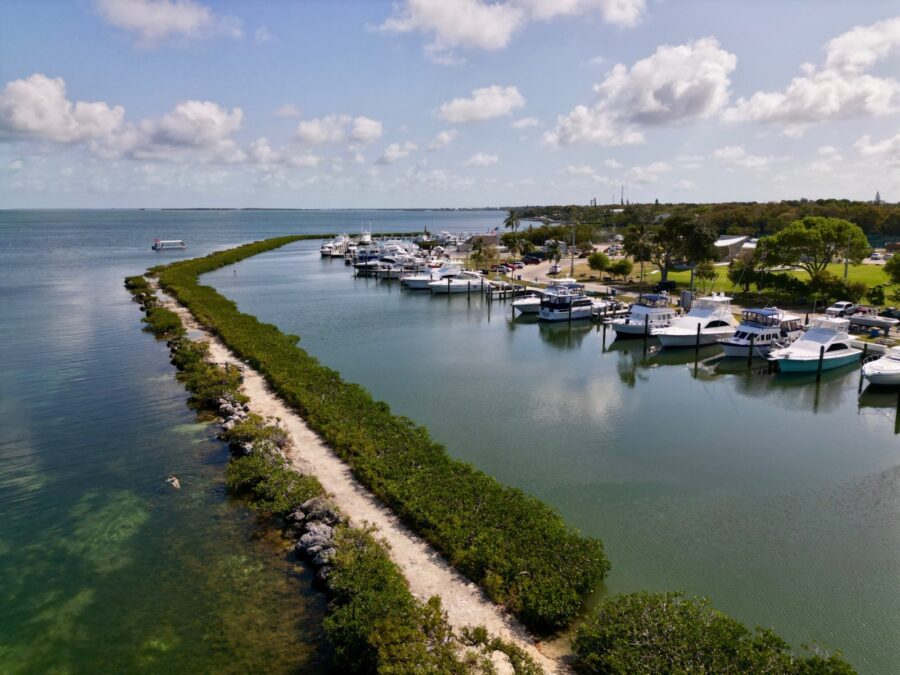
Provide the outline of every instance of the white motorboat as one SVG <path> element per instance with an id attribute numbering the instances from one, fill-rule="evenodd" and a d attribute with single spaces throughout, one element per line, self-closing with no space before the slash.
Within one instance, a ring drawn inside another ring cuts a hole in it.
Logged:
<path id="1" fill-rule="evenodd" d="M 445 266 L 431 270 L 431 272 L 413 273 L 406 275 L 400 277 L 401 283 L 411 290 L 429 290 L 430 283 L 451 277 L 459 276 L 462 272 L 461 268 L 457 266 Z"/>
<path id="2" fill-rule="evenodd" d="M 849 321 L 845 318 L 824 317 L 815 319 L 806 332 L 789 346 L 771 351 L 768 360 L 776 362 L 780 371 L 786 373 L 817 372 L 821 357 L 823 370 L 835 369 L 859 361 L 862 351 L 853 347 L 848 331 Z"/>
<path id="3" fill-rule="evenodd" d="M 512 304 L 514 308 L 522 314 L 538 314 L 541 304 L 541 299 L 545 291 L 550 288 L 561 287 L 565 287 L 575 289 L 582 289 L 582 285 L 572 278 L 565 278 L 552 281 L 545 289 L 536 289 L 524 297 L 514 300 Z"/>
<path id="4" fill-rule="evenodd" d="M 741 321 L 733 336 L 718 342 L 724 349 L 725 357 L 736 357 L 747 358 L 752 348 L 753 356 L 766 357 L 773 348 L 785 347 L 802 335 L 802 318 L 798 315 L 789 313 L 777 308 L 764 308 L 743 310 Z"/>
<path id="5" fill-rule="evenodd" d="M 467 293 L 472 291 L 479 292 L 485 288 L 491 287 L 492 283 L 484 278 L 480 273 L 469 271 L 463 271 L 459 274 L 454 276 L 447 276 L 439 280 L 432 281 L 428 283 L 428 287 L 433 294 Z"/>
<path id="6" fill-rule="evenodd" d="M 338 235 L 331 240 L 323 244 L 320 248 L 320 254 L 324 257 L 343 257 L 348 248 L 349 238 L 345 235 Z"/>
<path id="7" fill-rule="evenodd" d="M 639 296 L 638 300 L 630 306 L 629 314 L 625 317 L 613 319 L 609 322 L 617 336 L 626 338 L 631 337 L 642 337 L 645 333 L 651 334 L 656 330 L 670 326 L 677 316 L 673 308 L 669 304 L 670 300 L 669 295 L 664 294 L 646 294 Z"/>
<path id="8" fill-rule="evenodd" d="M 669 326 L 654 330 L 651 334 L 659 339 L 662 347 L 692 347 L 698 344 L 701 346 L 714 344 L 720 340 L 732 336 L 735 331 L 736 322 L 731 312 L 731 298 L 720 293 L 700 298 L 694 301 L 690 310 L 686 315 L 675 318 Z"/>
<path id="9" fill-rule="evenodd" d="M 877 359 L 864 364 L 862 368 L 862 374 L 871 384 L 883 386 L 900 386 L 900 346 L 896 346 L 888 349 L 884 355 Z"/>
<path id="10" fill-rule="evenodd" d="M 879 328 L 884 329 L 886 333 L 897 326 L 900 321 L 897 319 L 889 317 L 883 317 L 878 314 L 877 308 L 873 307 L 859 305 L 856 309 L 848 318 L 851 324 L 867 328 Z"/>
<path id="11" fill-rule="evenodd" d="M 589 319 L 593 317 L 595 310 L 595 304 L 593 300 L 584 294 L 583 287 L 579 285 L 562 284 L 548 287 L 543 291 L 538 311 L 538 319 L 544 321 L 563 321 Z"/>

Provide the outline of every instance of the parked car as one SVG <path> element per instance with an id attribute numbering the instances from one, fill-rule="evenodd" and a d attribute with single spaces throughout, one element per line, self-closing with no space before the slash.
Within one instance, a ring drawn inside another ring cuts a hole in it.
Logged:
<path id="1" fill-rule="evenodd" d="M 541 259 L 533 256 L 526 256 L 521 261 L 526 265 L 540 264 Z"/>
<path id="2" fill-rule="evenodd" d="M 835 303 L 826 309 L 825 314 L 831 317 L 843 317 L 851 315 L 857 310 L 857 305 L 848 301 L 840 301 Z"/>
<path id="3" fill-rule="evenodd" d="M 524 263 L 520 261 L 511 261 L 506 263 L 506 265 L 511 267 L 514 269 L 523 269 L 524 267 Z"/>
<path id="4" fill-rule="evenodd" d="M 664 292 L 669 293 L 675 290 L 676 286 L 676 282 L 669 280 L 661 281 L 656 284 L 652 287 L 653 293 L 660 293 Z"/>
<path id="5" fill-rule="evenodd" d="M 880 253 L 876 252 L 873 252 L 870 256 L 870 260 L 876 261 L 883 260 L 884 256 Z"/>
<path id="6" fill-rule="evenodd" d="M 547 273 L 549 275 L 557 275 L 560 273 L 561 269 L 559 265 L 554 263 L 550 267 Z"/>

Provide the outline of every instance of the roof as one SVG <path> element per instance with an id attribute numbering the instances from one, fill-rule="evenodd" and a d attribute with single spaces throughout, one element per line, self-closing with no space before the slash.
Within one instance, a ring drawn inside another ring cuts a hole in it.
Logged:
<path id="1" fill-rule="evenodd" d="M 719 239 L 715 242 L 715 246 L 718 247 L 727 248 L 744 242 L 749 238 L 746 236 L 739 236 L 735 237 L 724 237 Z"/>

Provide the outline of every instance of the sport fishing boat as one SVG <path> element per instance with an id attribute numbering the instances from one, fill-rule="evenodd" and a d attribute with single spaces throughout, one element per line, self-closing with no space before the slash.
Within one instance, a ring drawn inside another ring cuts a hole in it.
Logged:
<path id="1" fill-rule="evenodd" d="M 711 345 L 734 334 L 736 322 L 731 312 L 731 298 L 721 294 L 712 295 L 696 299 L 686 315 L 675 318 L 669 326 L 654 330 L 651 334 L 659 339 L 662 347 L 692 347 L 697 345 L 699 327 L 699 345 Z"/>
<path id="2" fill-rule="evenodd" d="M 773 348 L 779 348 L 787 346 L 802 335 L 801 317 L 776 308 L 764 308 L 762 309 L 747 309 L 742 312 L 741 321 L 733 336 L 719 341 L 726 357 L 747 357 L 752 348 L 754 356 L 766 357 Z"/>
<path id="3" fill-rule="evenodd" d="M 441 294 L 464 293 L 472 291 L 480 292 L 485 287 L 491 287 L 492 283 L 484 278 L 480 273 L 472 271 L 461 271 L 458 275 L 452 276 L 447 276 L 439 280 L 432 281 L 428 283 L 428 287 L 433 294 Z"/>
<path id="4" fill-rule="evenodd" d="M 542 294 L 538 311 L 538 319 L 544 321 L 561 321 L 591 319 L 594 313 L 594 301 L 584 293 L 582 286 L 578 285 L 574 288 L 568 285 L 559 285 L 546 288 Z"/>
<path id="5" fill-rule="evenodd" d="M 776 362 L 780 371 L 785 373 L 800 372 L 817 372 L 821 356 L 823 370 L 835 369 L 859 361 L 862 351 L 853 347 L 848 331 L 850 322 L 845 318 L 826 317 L 814 319 L 807 331 L 789 346 L 771 351 L 768 360 Z"/>
<path id="6" fill-rule="evenodd" d="M 877 359 L 864 364 L 862 368 L 862 374 L 872 385 L 889 386 L 900 386 L 900 346 L 896 346 L 888 349 L 884 355 Z"/>
<path id="7" fill-rule="evenodd" d="M 430 272 L 414 273 L 406 275 L 400 277 L 401 284 L 412 290 L 429 290 L 429 283 L 452 277 L 459 276 L 462 272 L 461 268 L 457 266 L 445 266 L 434 269 Z"/>
<path id="8" fill-rule="evenodd" d="M 643 336 L 646 332 L 651 335 L 655 330 L 667 327 L 676 319 L 677 315 L 669 303 L 671 298 L 666 294 L 645 294 L 639 296 L 638 300 L 630 306 L 629 314 L 625 317 L 612 319 L 610 324 L 618 337 L 626 338 Z"/>

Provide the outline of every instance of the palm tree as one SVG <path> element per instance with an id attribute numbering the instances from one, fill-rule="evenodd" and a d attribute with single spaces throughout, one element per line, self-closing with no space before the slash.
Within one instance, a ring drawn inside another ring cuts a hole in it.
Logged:
<path id="1" fill-rule="evenodd" d="M 644 263 L 651 260 L 653 248 L 655 243 L 654 235 L 654 231 L 647 218 L 639 218 L 637 222 L 627 229 L 625 235 L 623 245 L 624 252 L 632 256 L 633 260 L 639 263 L 640 267 L 640 285 L 641 293 L 643 290 L 644 276 Z"/>
<path id="2" fill-rule="evenodd" d="M 510 209 L 508 215 L 504 221 L 504 227 L 508 230 L 512 230 L 513 234 L 513 244 L 510 250 L 515 254 L 518 249 L 517 232 L 520 222 L 515 209 Z"/>
<path id="3" fill-rule="evenodd" d="M 477 265 L 484 261 L 485 254 L 485 243 L 483 237 L 477 236 L 472 240 L 471 247 L 471 258 Z"/>
<path id="4" fill-rule="evenodd" d="M 547 243 L 547 252 L 553 262 L 558 264 L 561 259 L 561 255 L 560 242 L 557 240 L 552 240 L 552 243 Z"/>

